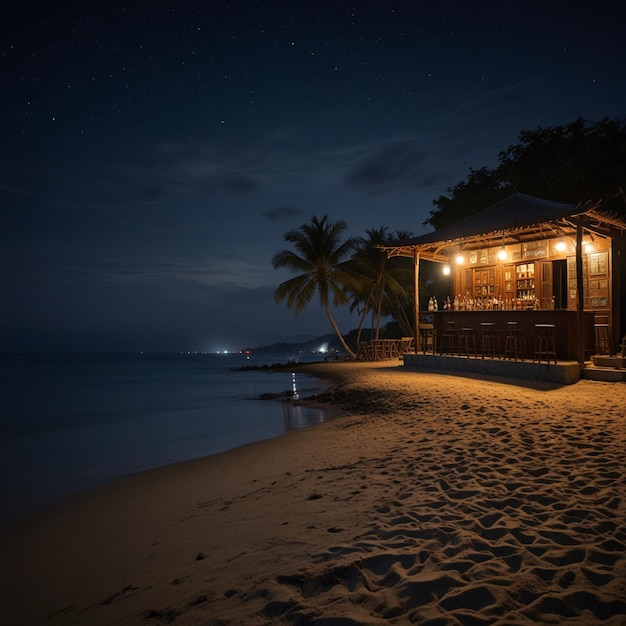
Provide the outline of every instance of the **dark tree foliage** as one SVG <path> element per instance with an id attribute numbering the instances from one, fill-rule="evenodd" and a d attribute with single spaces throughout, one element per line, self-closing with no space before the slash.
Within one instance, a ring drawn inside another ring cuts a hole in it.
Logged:
<path id="1" fill-rule="evenodd" d="M 430 211 L 430 218 L 425 221 L 424 226 L 429 224 L 437 230 L 454 223 L 496 203 L 509 195 L 512 191 L 511 186 L 501 181 L 498 177 L 497 171 L 484 167 L 477 170 L 471 168 L 466 180 L 462 181 L 447 189 L 451 197 L 441 196 L 432 203 L 438 207 L 438 211 Z"/>
<path id="2" fill-rule="evenodd" d="M 576 205 L 591 201 L 601 201 L 600 210 L 626 218 L 626 117 L 610 120 L 606 118 L 592 124 L 580 118 L 574 122 L 567 125 L 521 131 L 519 137 L 520 143 L 509 147 L 499 154 L 499 166 L 494 169 L 482 168 L 477 170 L 471 169 L 466 179 L 447 189 L 449 196 L 441 196 L 432 202 L 437 208 L 424 223 L 437 229 L 458 221 L 492 205 L 515 191 L 558 202 Z"/>

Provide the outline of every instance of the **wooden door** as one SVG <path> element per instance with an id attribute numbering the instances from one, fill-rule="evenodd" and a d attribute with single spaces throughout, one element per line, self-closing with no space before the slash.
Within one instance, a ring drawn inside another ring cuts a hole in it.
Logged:
<path id="1" fill-rule="evenodd" d="M 539 288 L 540 306 L 541 309 L 550 309 L 554 308 L 553 297 L 553 283 L 552 262 L 543 262 L 541 265 L 539 278 L 540 282 Z"/>

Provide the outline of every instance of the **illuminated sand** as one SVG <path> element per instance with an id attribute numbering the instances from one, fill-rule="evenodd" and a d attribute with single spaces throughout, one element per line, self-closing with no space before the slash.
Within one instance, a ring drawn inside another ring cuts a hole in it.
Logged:
<path id="1" fill-rule="evenodd" d="M 2 616 L 10 624 L 377 624 L 563 624 L 624 626 L 626 615 L 626 385 L 585 381 L 559 388 L 539 388 L 437 374 L 420 374 L 386 363 L 307 366 L 312 371 L 339 376 L 343 383 L 330 395 L 352 407 L 350 416 L 211 458 L 138 475 L 43 516 L 18 534 L 2 537 Z"/>

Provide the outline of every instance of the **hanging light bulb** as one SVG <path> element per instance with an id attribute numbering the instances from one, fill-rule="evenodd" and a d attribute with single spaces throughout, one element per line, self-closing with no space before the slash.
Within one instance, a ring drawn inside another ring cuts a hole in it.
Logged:
<path id="1" fill-rule="evenodd" d="M 498 260 L 503 261 L 507 260 L 507 254 L 505 244 L 505 234 L 503 230 L 502 235 L 501 247 L 497 253 L 497 256 Z"/>
<path id="2" fill-rule="evenodd" d="M 562 252 L 566 250 L 566 244 L 565 242 L 562 238 L 558 240 L 555 246 L 555 249 L 560 252 Z"/>
<path id="3" fill-rule="evenodd" d="M 446 275 L 446 276 L 450 274 L 451 270 L 450 266 L 446 263 L 443 267 L 443 274 Z"/>
<path id="4" fill-rule="evenodd" d="M 460 265 L 464 263 L 464 257 L 463 255 L 459 253 L 456 257 L 456 263 Z"/>

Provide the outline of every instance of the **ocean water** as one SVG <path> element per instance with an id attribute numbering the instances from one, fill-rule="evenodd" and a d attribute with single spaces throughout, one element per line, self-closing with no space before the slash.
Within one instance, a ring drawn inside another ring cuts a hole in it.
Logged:
<path id="1" fill-rule="evenodd" d="M 329 416 L 321 409 L 293 405 L 291 401 L 258 399 L 261 394 L 280 394 L 294 391 L 301 398 L 313 395 L 323 388 L 319 381 L 302 373 L 251 370 L 241 371 L 242 366 L 320 360 L 320 355 L 171 354 L 163 355 L 82 355 L 3 355 L 0 362 L 0 521 L 6 521 L 28 512 L 50 506 L 69 494 L 106 483 L 132 473 L 218 453 L 252 442 L 273 437 L 292 429 L 307 427 L 323 421 Z"/>

